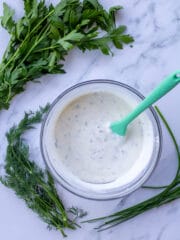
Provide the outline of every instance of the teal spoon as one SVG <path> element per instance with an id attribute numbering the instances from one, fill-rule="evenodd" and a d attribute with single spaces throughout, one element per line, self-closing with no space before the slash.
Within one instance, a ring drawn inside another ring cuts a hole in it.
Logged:
<path id="1" fill-rule="evenodd" d="M 126 134 L 127 128 L 130 123 L 140 114 L 150 106 L 158 100 L 165 95 L 171 90 L 179 83 L 180 83 L 180 71 L 177 71 L 165 78 L 165 80 L 160 83 L 141 103 L 129 114 L 124 118 L 122 120 L 111 123 L 110 127 L 112 131 L 113 132 L 121 136 L 125 136 Z"/>

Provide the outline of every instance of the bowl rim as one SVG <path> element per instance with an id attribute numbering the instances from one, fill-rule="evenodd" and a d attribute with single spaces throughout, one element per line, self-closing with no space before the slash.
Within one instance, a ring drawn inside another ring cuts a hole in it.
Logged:
<path id="1" fill-rule="evenodd" d="M 131 185 L 130 190 L 126 191 L 122 194 L 118 194 L 108 197 L 103 198 L 103 196 L 102 195 L 98 197 L 84 195 L 73 190 L 73 188 L 68 188 L 63 182 L 63 181 L 69 185 L 69 183 L 65 181 L 67 180 L 61 178 L 60 174 L 58 174 L 56 170 L 52 165 L 45 155 L 43 145 L 43 135 L 48 117 L 55 105 L 67 94 L 75 89 L 80 87 L 83 86 L 91 84 L 104 84 L 102 83 L 109 84 L 119 86 L 128 90 L 143 100 L 145 98 L 144 95 L 139 92 L 139 91 L 127 84 L 113 80 L 105 79 L 95 79 L 91 80 L 85 81 L 78 83 L 68 88 L 58 95 L 55 99 L 50 105 L 49 109 L 45 115 L 45 116 L 42 123 L 40 133 L 40 148 L 41 154 L 47 168 L 52 175 L 55 180 L 65 189 L 75 195 L 86 199 L 102 201 L 100 200 L 111 200 L 126 196 L 126 195 L 131 193 L 138 189 L 140 187 L 148 180 L 156 166 L 160 158 L 162 150 L 162 140 L 163 142 L 162 134 L 162 130 L 159 118 L 153 106 L 150 106 L 149 109 L 155 121 L 159 140 L 159 147 L 157 153 L 156 160 L 154 165 L 150 172 L 147 174 L 144 173 L 140 179 L 132 186 Z M 135 186 L 134 188 L 132 187 Z"/>

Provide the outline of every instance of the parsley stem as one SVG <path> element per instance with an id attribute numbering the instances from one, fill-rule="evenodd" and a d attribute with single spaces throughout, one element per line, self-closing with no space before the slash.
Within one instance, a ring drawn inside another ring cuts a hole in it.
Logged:
<path id="1" fill-rule="evenodd" d="M 59 45 L 56 45 L 54 46 L 43 48 L 38 49 L 34 51 L 36 53 L 49 50 L 55 49 L 59 47 Z"/>
<path id="2" fill-rule="evenodd" d="M 46 29 L 43 34 L 34 44 L 26 54 L 19 64 L 17 65 L 19 66 L 23 65 L 22 64 L 28 57 L 36 47 L 43 39 L 46 35 L 49 30 L 50 26 L 46 26 L 48 25 L 44 26 L 46 27 Z M 41 34 L 40 32 L 39 36 Z"/>
<path id="3" fill-rule="evenodd" d="M 0 71 L 0 74 L 3 70 L 4 72 L 5 67 L 6 69 L 8 65 L 9 67 L 9 65 L 15 58 L 21 49 L 24 44 L 25 42 L 26 44 L 27 39 L 30 38 L 30 37 L 38 28 L 49 16 L 53 14 L 55 10 L 54 9 L 51 11 L 40 21 L 39 22 L 32 30 L 29 34 L 27 34 L 25 38 L 22 42 L 21 44 L 17 49 L 13 55 L 9 60 Z M 4 56 L 3 57 L 4 59 Z"/>

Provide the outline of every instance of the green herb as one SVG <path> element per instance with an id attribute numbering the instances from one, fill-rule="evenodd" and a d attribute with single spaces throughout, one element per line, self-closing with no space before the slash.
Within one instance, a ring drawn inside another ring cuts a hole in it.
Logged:
<path id="1" fill-rule="evenodd" d="M 13 20 L 14 11 L 10 9 L 6 3 L 3 4 L 4 10 L 1 20 L 1 25 L 8 31 L 11 36 L 8 46 L 5 52 L 0 65 L 0 109 L 4 108 L 8 108 L 11 100 L 15 95 L 23 91 L 26 83 L 40 77 L 44 74 L 51 73 L 64 73 L 63 64 L 64 58 L 72 48 L 77 47 L 82 51 L 89 50 L 100 49 L 104 55 L 112 53 L 108 44 L 112 42 L 117 49 L 122 49 L 124 44 L 128 44 L 134 41 L 131 36 L 124 34 L 126 27 L 122 26 L 116 27 L 115 22 L 115 12 L 121 8 L 120 6 L 112 7 L 107 11 L 99 4 L 97 0 L 85 0 L 81 2 L 78 0 L 63 0 L 55 6 L 51 4 L 47 7 L 44 0 L 39 1 L 35 0 L 24 0 L 24 8 L 25 12 L 23 17 L 16 22 Z"/>
<path id="2" fill-rule="evenodd" d="M 111 215 L 86 221 L 84 222 L 88 222 L 103 221 L 101 225 L 96 228 L 100 231 L 101 231 L 119 224 L 132 218 L 138 215 L 143 213 L 148 210 L 155 208 L 168 203 L 179 198 L 180 198 L 180 151 L 177 142 L 173 133 L 169 125 L 163 115 L 157 107 L 156 108 L 156 109 L 158 113 L 166 127 L 171 137 L 175 147 L 177 153 L 178 161 L 178 166 L 175 178 L 173 180 L 168 186 L 164 187 L 163 188 L 165 188 L 162 192 L 155 196 L 149 199 L 138 204 L 123 210 L 115 213 Z M 148 187 L 151 188 L 161 188 L 163 187 Z"/>
<path id="3" fill-rule="evenodd" d="M 48 225 L 48 229 L 54 228 L 60 231 L 65 236 L 66 236 L 63 229 L 66 228 L 74 229 L 78 226 L 75 221 L 77 217 L 81 217 L 85 215 L 83 211 L 73 207 L 68 211 L 70 214 L 75 216 L 73 220 L 69 219 L 68 214 L 62 202 L 59 197 L 55 187 L 53 179 L 48 171 L 40 169 L 40 167 L 34 162 L 30 160 L 29 153 L 29 148 L 25 141 L 23 138 L 23 133 L 29 129 L 32 129 L 34 124 L 41 122 L 45 112 L 48 110 L 49 106 L 47 105 L 46 107 L 41 109 L 35 113 L 31 112 L 30 113 L 26 113 L 24 117 L 17 126 L 12 127 L 7 134 L 8 147 L 7 148 L 5 163 L 5 175 L 2 177 L 0 177 L 0 181 L 6 186 L 14 190 L 17 195 L 26 202 L 27 206 L 39 215 Z"/>

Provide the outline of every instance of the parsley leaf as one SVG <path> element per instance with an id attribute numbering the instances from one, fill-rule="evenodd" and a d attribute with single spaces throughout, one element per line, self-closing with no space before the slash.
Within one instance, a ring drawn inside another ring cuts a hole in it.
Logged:
<path id="1" fill-rule="evenodd" d="M 13 10 L 5 3 L 3 3 L 3 17 L 1 17 L 1 25 L 11 34 L 14 27 L 15 27 L 15 23 L 13 19 L 14 13 L 15 13 L 14 10 Z"/>

